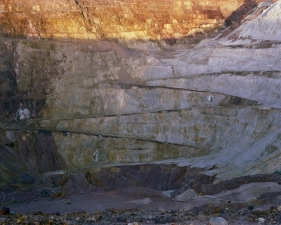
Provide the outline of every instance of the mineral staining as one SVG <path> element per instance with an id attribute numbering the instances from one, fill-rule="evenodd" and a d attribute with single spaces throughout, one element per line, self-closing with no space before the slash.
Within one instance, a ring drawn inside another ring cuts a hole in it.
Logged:
<path id="1" fill-rule="evenodd" d="M 153 162 L 161 160 L 176 160 L 179 165 L 190 165 L 207 170 L 206 174 L 223 180 L 242 175 L 269 172 L 280 170 L 280 72 L 280 42 L 274 32 L 280 30 L 278 23 L 271 23 L 279 13 L 280 3 L 262 4 L 245 19 L 240 27 L 230 26 L 220 37 L 205 39 L 220 31 L 226 18 L 230 18 L 233 11 L 256 6 L 258 2 L 254 3 L 235 1 L 231 3 L 223 1 L 164 1 L 156 6 L 156 2 L 116 2 L 103 4 L 97 1 L 69 1 L 53 2 L 15 1 L 1 4 L 0 42 L 1 48 L 0 60 L 1 98 L 1 146 L 5 160 L 0 160 L 1 182 L 11 181 L 21 172 L 33 175 L 58 170 L 74 170 L 114 164 Z M 44 147 L 48 141 L 50 150 L 46 155 Z"/>

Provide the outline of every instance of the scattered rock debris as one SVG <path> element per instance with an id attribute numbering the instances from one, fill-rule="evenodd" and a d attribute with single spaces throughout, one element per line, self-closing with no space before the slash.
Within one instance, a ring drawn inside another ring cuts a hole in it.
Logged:
<path id="1" fill-rule="evenodd" d="M 126 225 L 131 224 L 135 225 L 140 224 L 144 225 L 157 224 L 172 224 L 176 225 L 181 224 L 204 224 L 215 225 L 238 224 L 249 224 L 253 223 L 266 224 L 281 224 L 281 211 L 276 211 L 273 213 L 267 214 L 260 218 L 249 209 L 231 210 L 221 210 L 217 212 L 211 208 L 208 208 L 204 210 L 186 210 L 182 209 L 174 210 L 149 210 L 131 209 L 119 210 L 112 208 L 110 208 L 101 212 L 97 211 L 92 214 L 88 214 L 85 212 L 75 212 L 61 215 L 60 213 L 50 214 L 39 212 L 23 214 L 0 214 L 0 220 L 1 224 L 77 224 L 91 224 L 104 225 L 115 224 Z M 0 208 L 2 211 L 7 209 Z"/>

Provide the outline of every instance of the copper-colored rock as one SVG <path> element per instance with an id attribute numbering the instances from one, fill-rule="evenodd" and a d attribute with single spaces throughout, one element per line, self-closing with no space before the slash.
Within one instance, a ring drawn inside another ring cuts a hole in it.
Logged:
<path id="1" fill-rule="evenodd" d="M 139 1 L 131 0 L 124 1 L 88 0 L 67 1 L 43 0 L 36 1 L 32 0 L 15 0 L 0 2 L 0 35 L 11 36 L 21 36 L 35 38 L 58 38 L 62 39 L 67 38 L 89 39 L 93 40 L 106 38 L 107 39 L 139 39 L 148 38 L 156 40 L 158 39 L 179 38 L 189 35 L 194 35 L 207 32 L 223 26 L 225 20 L 236 11 L 239 18 L 239 11 L 244 8 L 248 10 L 254 7 L 259 0 L 254 1 L 246 0 L 235 0 L 230 2 L 225 0 L 191 1 L 193 0 L 143 0 Z"/>

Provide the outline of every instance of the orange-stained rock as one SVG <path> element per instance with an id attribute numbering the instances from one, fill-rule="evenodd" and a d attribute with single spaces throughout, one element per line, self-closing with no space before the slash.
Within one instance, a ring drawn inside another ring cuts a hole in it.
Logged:
<path id="1" fill-rule="evenodd" d="M 8 36 L 38 38 L 66 38 L 89 39 L 93 40 L 98 39 L 142 39 L 146 38 L 153 39 L 158 39 L 179 38 L 200 33 L 207 33 L 223 26 L 225 20 L 230 16 L 235 19 L 238 17 L 232 15 L 235 11 L 239 12 L 244 9 L 248 10 L 254 7 L 259 0 L 235 0 L 231 1 L 223 0 L 206 0 L 202 1 L 186 0 L 89 0 L 63 0 L 59 1 L 53 0 L 2 0 L 0 4 L 0 36 Z"/>

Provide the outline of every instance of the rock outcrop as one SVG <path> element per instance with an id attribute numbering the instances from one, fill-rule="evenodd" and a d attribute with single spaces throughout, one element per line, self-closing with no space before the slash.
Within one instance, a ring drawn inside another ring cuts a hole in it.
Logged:
<path id="1" fill-rule="evenodd" d="M 150 39 L 155 40 L 175 38 L 180 38 L 198 33 L 205 35 L 207 31 L 212 31 L 222 27 L 225 19 L 228 18 L 229 23 L 240 19 L 243 14 L 253 8 L 261 0 L 235 0 L 230 2 L 225 0 L 218 1 L 214 0 L 197 1 L 189 0 L 119 0 L 115 1 L 107 0 L 64 0 L 59 2 L 54 0 L 42 0 L 38 1 L 34 0 L 13 0 L 9 1 L 3 1 L 0 5 L 0 34 L 6 36 L 22 36 L 30 38 L 55 38 L 64 39 L 66 38 L 98 40 L 111 39 Z"/>
<path id="2" fill-rule="evenodd" d="M 44 173 L 61 170 L 72 171 L 114 164 L 152 162 L 163 160 L 171 160 L 181 166 L 195 167 L 218 180 L 226 180 L 238 176 L 272 172 L 280 169 L 281 126 L 280 119 L 280 78 L 281 74 L 280 57 L 280 26 L 281 2 L 261 3 L 254 9 L 258 2 L 250 1 L 202 1 L 165 1 L 160 2 L 116 1 L 66 1 L 58 3 L 50 0 L 48 5 L 43 1 L 6 1 L 1 4 L 0 41 L 0 85 L 1 89 L 0 122 L 0 181 L 3 189 L 9 185 L 21 189 L 22 185 L 32 183 Z M 229 27 L 217 37 L 203 40 L 214 29 L 222 28 L 225 18 Z M 194 38 L 202 41 L 194 46 Z M 188 35 L 194 35 L 192 40 Z"/>

